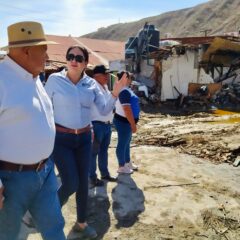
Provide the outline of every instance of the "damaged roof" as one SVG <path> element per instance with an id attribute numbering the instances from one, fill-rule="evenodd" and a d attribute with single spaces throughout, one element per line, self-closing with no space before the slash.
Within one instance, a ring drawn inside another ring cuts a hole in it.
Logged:
<path id="1" fill-rule="evenodd" d="M 231 65 L 231 63 L 235 58 L 240 57 L 240 44 L 239 42 L 235 42 L 225 39 L 217 37 L 216 37 L 203 55 L 202 58 L 202 62 L 206 62 L 204 63 L 210 62 L 216 64 L 216 65 L 229 66 Z"/>
<path id="2" fill-rule="evenodd" d="M 191 37 L 167 38 L 161 39 L 161 41 L 170 40 L 177 41 L 181 43 L 183 45 L 192 45 L 207 44 L 211 43 L 215 38 L 221 38 L 230 40 L 235 41 L 239 41 L 239 38 L 237 37 L 225 35 L 223 36 L 207 36 L 195 37 Z"/>

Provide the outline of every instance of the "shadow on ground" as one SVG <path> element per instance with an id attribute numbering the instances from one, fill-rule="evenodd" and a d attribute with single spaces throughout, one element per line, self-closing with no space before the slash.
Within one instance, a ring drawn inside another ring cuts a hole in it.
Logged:
<path id="1" fill-rule="evenodd" d="M 109 213 L 110 203 L 107 193 L 107 185 L 108 183 L 106 182 L 103 187 L 99 187 L 91 188 L 89 192 L 88 209 L 88 224 L 93 227 L 94 227 L 98 234 L 98 237 L 95 239 L 103 239 L 104 235 L 107 233 L 110 226 L 110 217 Z M 71 230 L 68 235 L 66 239 L 73 240 L 79 240 L 84 239 L 81 235 L 81 233 L 77 233 Z"/>
<path id="2" fill-rule="evenodd" d="M 136 184 L 130 175 L 119 175 L 118 179 L 118 183 L 116 187 L 112 189 L 112 198 L 113 202 L 112 204 L 112 208 L 114 215 L 118 222 L 117 221 L 116 227 L 118 228 L 125 227 L 125 228 L 133 226 L 138 219 L 138 215 L 143 212 L 144 212 L 145 209 L 144 204 L 145 199 L 142 190 L 138 188 Z"/>

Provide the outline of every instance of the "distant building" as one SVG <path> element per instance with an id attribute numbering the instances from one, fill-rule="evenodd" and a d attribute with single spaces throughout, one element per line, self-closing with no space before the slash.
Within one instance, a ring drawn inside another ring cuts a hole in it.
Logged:
<path id="1" fill-rule="evenodd" d="M 124 60 L 124 50 L 125 42 L 116 41 L 104 40 L 85 38 L 68 36 L 47 35 L 47 39 L 59 43 L 58 45 L 48 45 L 48 51 L 49 59 L 47 65 L 47 70 L 54 70 L 66 64 L 66 52 L 69 46 L 74 45 L 79 45 L 86 48 L 89 53 L 89 67 L 101 64 L 106 65 L 104 66 L 109 67 L 110 61 L 120 60 Z"/>
<path id="2" fill-rule="evenodd" d="M 236 37 L 240 37 L 240 29 L 239 31 L 233 32 L 228 32 L 224 33 L 224 36 L 231 36 Z"/>

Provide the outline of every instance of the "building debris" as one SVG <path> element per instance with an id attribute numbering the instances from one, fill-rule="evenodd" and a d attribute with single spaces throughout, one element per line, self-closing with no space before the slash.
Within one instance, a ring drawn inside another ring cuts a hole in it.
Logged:
<path id="1" fill-rule="evenodd" d="M 157 45 L 157 36 L 158 30 L 152 25 L 146 23 L 137 36 L 129 38 L 125 45 L 125 57 L 126 69 L 134 73 L 137 82 L 143 84 L 148 88 L 149 96 L 143 102 L 157 103 L 172 100 L 176 100 L 176 107 L 187 109 L 196 106 L 200 106 L 199 111 L 205 111 L 211 108 L 215 105 L 219 106 L 224 102 L 227 106 L 233 104 L 235 108 L 239 103 L 240 68 L 240 41 L 238 37 L 228 36 L 213 36 L 163 39 Z M 194 94 L 189 91 L 189 85 L 198 83 L 199 89 Z M 209 91 L 210 86 L 216 84 L 217 88 L 213 91 Z M 224 84 L 228 84 L 226 88 Z"/>
<path id="2" fill-rule="evenodd" d="M 138 133 L 134 139 L 134 143 L 141 145 L 148 145 L 174 147 L 177 151 L 202 158 L 218 164 L 223 162 L 232 164 L 240 153 L 240 148 L 239 144 L 233 145 L 223 142 L 219 143 L 219 139 L 221 139 L 225 136 L 231 135 L 231 132 L 235 134 L 240 133 L 239 122 L 224 125 L 224 127 L 213 127 L 214 122 L 212 114 L 208 113 L 201 113 L 193 115 L 189 119 L 189 116 L 170 116 L 155 114 L 151 114 L 151 115 L 143 113 L 140 120 L 139 125 L 140 125 Z M 163 125 L 163 121 L 169 123 Z M 223 117 L 218 117 L 221 119 L 226 119 Z M 235 115 L 231 116 L 234 118 Z"/>

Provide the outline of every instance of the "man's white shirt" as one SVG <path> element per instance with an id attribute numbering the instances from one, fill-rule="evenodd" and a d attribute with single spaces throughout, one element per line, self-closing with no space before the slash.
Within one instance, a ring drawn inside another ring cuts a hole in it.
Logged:
<path id="1" fill-rule="evenodd" d="M 94 104 L 91 110 L 91 120 L 94 121 L 100 121 L 105 122 L 109 121 L 112 122 L 113 117 L 113 113 L 112 111 L 106 115 L 102 115 L 99 111 L 95 104 Z M 109 102 L 112 97 L 112 95 L 108 88 L 108 86 L 106 85 L 103 86 L 100 84 L 95 80 L 97 85 L 98 85 L 104 97 L 105 102 Z"/>
<path id="2" fill-rule="evenodd" d="M 53 150 L 55 137 L 55 128 L 52 105 L 50 100 L 39 78 L 35 78 L 28 72 L 7 56 L 6 56 L 0 64 L 0 145 L 0 160 L 18 164 L 33 164 L 49 157 Z"/>

